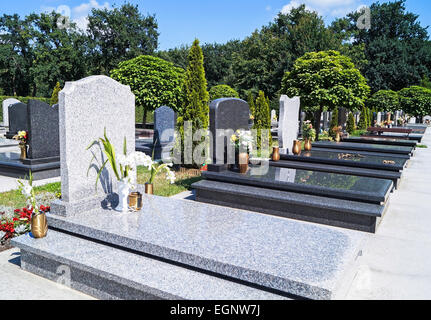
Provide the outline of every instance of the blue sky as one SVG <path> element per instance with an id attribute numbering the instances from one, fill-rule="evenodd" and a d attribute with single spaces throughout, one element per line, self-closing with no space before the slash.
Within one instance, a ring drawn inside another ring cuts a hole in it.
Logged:
<path id="1" fill-rule="evenodd" d="M 231 39 L 242 39 L 258 28 L 272 20 L 278 12 L 304 3 L 310 8 L 319 12 L 325 19 L 327 23 L 331 22 L 334 18 L 343 16 L 347 13 L 357 9 L 361 5 L 368 5 L 375 1 L 364 0 L 223 0 L 130 0 L 131 3 L 138 4 L 141 12 L 155 14 L 159 24 L 159 49 L 167 49 L 183 44 L 189 44 L 197 37 L 202 43 L 225 42 Z M 121 0 L 21 0 L 9 1 L 1 0 L 0 14 L 8 14 L 17 13 L 23 16 L 32 12 L 38 12 L 55 9 L 69 9 L 71 18 L 81 26 L 85 26 L 85 18 L 92 7 L 105 7 L 110 8 L 115 4 L 120 5 L 125 1 Z M 408 10 L 420 16 L 420 20 L 423 26 L 431 25 L 431 2 L 427 0 L 407 0 L 406 5 Z"/>

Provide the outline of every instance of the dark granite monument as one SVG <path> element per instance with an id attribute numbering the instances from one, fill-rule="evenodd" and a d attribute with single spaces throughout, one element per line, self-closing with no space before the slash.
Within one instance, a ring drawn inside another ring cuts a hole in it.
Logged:
<path id="1" fill-rule="evenodd" d="M 163 106 L 155 110 L 154 115 L 154 132 L 153 141 L 154 155 L 155 159 L 165 159 L 170 158 L 170 153 L 174 146 L 175 138 L 174 132 L 176 124 L 176 114 L 172 108 L 165 106 Z"/>
<path id="2" fill-rule="evenodd" d="M 6 138 L 11 139 L 20 131 L 28 131 L 28 122 L 27 105 L 23 103 L 15 103 L 17 104 L 10 105 L 8 109 L 9 121 L 9 131 L 5 134 Z"/>
<path id="3" fill-rule="evenodd" d="M 249 123 L 249 114 L 250 112 L 248 104 L 243 100 L 234 98 L 223 98 L 212 101 L 210 105 L 210 129 L 213 139 L 211 153 L 213 156 L 213 164 L 208 166 L 208 171 L 223 171 L 227 169 L 226 154 L 226 147 L 230 136 L 226 136 L 221 130 L 233 130 L 232 133 L 239 129 L 248 129 Z M 224 146 L 222 149 L 221 146 L 224 140 Z"/>

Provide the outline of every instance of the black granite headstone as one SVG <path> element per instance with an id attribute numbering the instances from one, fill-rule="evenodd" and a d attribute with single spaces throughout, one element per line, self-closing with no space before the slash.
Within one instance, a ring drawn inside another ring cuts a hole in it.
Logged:
<path id="1" fill-rule="evenodd" d="M 176 124 L 176 114 L 171 108 L 166 106 L 162 106 L 155 110 L 154 115 L 154 130 L 153 143 L 154 153 L 155 159 L 159 159 L 168 158 L 171 151 L 173 147 L 175 137 L 174 132 Z"/>
<path id="2" fill-rule="evenodd" d="M 50 106 L 42 101 L 34 100 L 30 100 L 27 108 L 28 120 L 29 142 L 28 140 L 29 149 L 28 158 L 33 159 L 52 158 L 59 157 L 60 153 L 59 134 L 59 110 L 58 105 Z"/>
<path id="3" fill-rule="evenodd" d="M 221 171 L 226 170 L 228 164 L 221 164 L 217 165 L 216 162 L 217 158 L 222 159 L 224 158 L 220 155 L 225 152 L 225 149 L 221 150 L 217 150 L 217 130 L 233 130 L 234 132 L 239 129 L 248 129 L 249 125 L 249 116 L 250 112 L 249 105 L 244 100 L 233 98 L 223 98 L 212 101 L 210 105 L 210 131 L 213 138 L 211 151 L 213 156 L 213 164 L 208 167 L 208 170 L 217 171 Z M 225 147 L 227 144 L 227 138 L 226 138 Z"/>
<path id="4" fill-rule="evenodd" d="M 27 105 L 23 103 L 17 103 L 12 105 L 8 107 L 9 123 L 9 130 L 6 134 L 6 138 L 11 139 L 20 131 L 28 131 L 28 122 Z"/>

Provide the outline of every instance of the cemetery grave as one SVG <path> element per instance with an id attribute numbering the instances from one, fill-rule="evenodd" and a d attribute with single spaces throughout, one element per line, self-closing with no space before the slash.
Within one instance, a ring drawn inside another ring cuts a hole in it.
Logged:
<path id="1" fill-rule="evenodd" d="M 365 136 L 366 137 L 343 137 L 342 140 L 343 142 L 364 143 L 372 144 L 385 145 L 391 145 L 402 146 L 411 147 L 415 148 L 417 146 L 417 142 L 415 141 L 390 138 L 385 138 Z"/>
<path id="2" fill-rule="evenodd" d="M 414 147 L 409 147 L 390 145 L 379 145 L 363 143 L 338 142 L 322 141 L 318 141 L 311 144 L 314 147 L 335 149 L 353 151 L 360 151 L 375 152 L 387 154 L 395 154 L 408 155 L 412 155 L 414 151 Z"/>

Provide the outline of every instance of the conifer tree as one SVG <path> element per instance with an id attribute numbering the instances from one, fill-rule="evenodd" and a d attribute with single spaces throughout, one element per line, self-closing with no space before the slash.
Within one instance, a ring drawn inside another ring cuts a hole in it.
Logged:
<path id="1" fill-rule="evenodd" d="M 360 116 L 360 119 L 358 125 L 358 129 L 362 130 L 366 130 L 367 128 L 368 123 L 367 116 L 367 112 L 365 106 L 363 106 Z"/>
<path id="2" fill-rule="evenodd" d="M 355 123 L 354 116 L 352 112 L 350 112 L 348 116 L 347 124 L 346 126 L 346 130 L 349 134 L 353 134 L 356 129 Z"/>
<path id="3" fill-rule="evenodd" d="M 329 135 L 333 138 L 335 138 L 336 134 L 336 130 L 335 132 L 333 129 L 338 127 L 339 126 L 338 117 L 339 117 L 338 108 L 335 108 L 332 113 L 332 116 L 330 124 Z"/>
<path id="4" fill-rule="evenodd" d="M 250 90 L 249 92 L 248 95 L 248 101 L 250 112 L 251 116 L 252 114 L 253 120 L 255 116 L 255 103 L 253 94 Z"/>
<path id="5" fill-rule="evenodd" d="M 273 145 L 272 144 L 272 138 L 270 130 L 271 128 L 271 124 L 270 111 L 269 102 L 265 95 L 263 91 L 259 91 L 259 94 L 256 100 L 255 105 L 255 109 L 254 122 L 253 129 L 257 130 L 257 147 L 260 148 L 262 147 L 262 130 L 268 130 L 268 138 L 269 146 Z"/>
<path id="6" fill-rule="evenodd" d="M 57 82 L 55 87 L 54 87 L 50 102 L 50 104 L 51 106 L 57 104 L 58 104 L 58 95 L 61 90 L 60 84 L 61 83 Z"/>
<path id="7" fill-rule="evenodd" d="M 179 116 L 177 121 L 181 138 L 181 148 L 184 162 L 186 158 L 184 154 L 184 134 L 185 136 L 184 125 L 187 120 L 192 123 L 192 134 L 194 135 L 199 129 L 207 130 L 209 123 L 209 94 L 207 90 L 207 81 L 205 77 L 204 62 L 203 52 L 199 44 L 199 40 L 195 39 L 194 43 L 190 49 L 188 57 L 188 64 L 184 83 L 183 87 L 184 101 L 180 116 Z M 201 141 L 193 141 L 193 150 L 204 141 L 205 137 L 202 137 Z M 195 166 L 200 164 L 193 163 Z M 189 159 L 191 155 L 188 155 Z"/>

